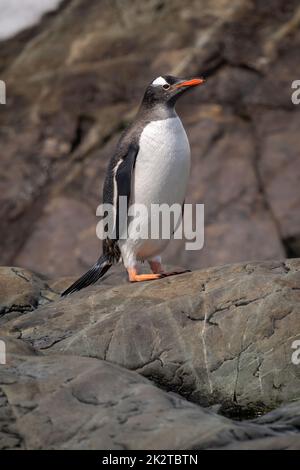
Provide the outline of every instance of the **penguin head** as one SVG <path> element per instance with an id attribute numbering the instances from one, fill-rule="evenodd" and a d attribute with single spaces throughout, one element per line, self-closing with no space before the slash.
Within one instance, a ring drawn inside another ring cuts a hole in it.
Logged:
<path id="1" fill-rule="evenodd" d="M 147 88 L 143 99 L 143 103 L 147 104 L 148 106 L 152 106 L 156 104 L 162 105 L 164 104 L 174 106 L 178 98 L 184 93 L 194 87 L 200 85 L 205 82 L 203 78 L 182 79 L 169 75 L 163 75 L 165 76 L 160 76 L 152 81 Z"/>

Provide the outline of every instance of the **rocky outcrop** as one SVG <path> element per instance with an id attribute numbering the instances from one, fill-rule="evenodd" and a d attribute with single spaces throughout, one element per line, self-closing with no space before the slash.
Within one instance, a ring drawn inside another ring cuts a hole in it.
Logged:
<path id="1" fill-rule="evenodd" d="M 31 311 L 35 309 L 40 305 L 47 303 L 52 300 L 59 297 L 59 294 L 55 292 L 45 280 L 29 271 L 24 269 L 11 267 L 12 268 L 0 267 L 0 324 L 18 316 L 25 312 Z"/>
<path id="2" fill-rule="evenodd" d="M 177 395 L 160 390 L 140 375 L 110 363 L 93 358 L 55 355 L 47 356 L 38 354 L 20 340 L 7 340 L 7 366 L 1 366 L 0 385 L 0 407 L 2 418 L 0 422 L 0 449 L 182 449 L 239 448 L 250 445 L 277 448 L 300 448 L 300 438 L 299 429 L 300 411 L 299 402 L 281 409 L 253 422 L 235 422 L 188 402 Z"/>
<path id="3" fill-rule="evenodd" d="M 43 288 L 52 292 L 52 299 L 30 312 L 20 306 L 17 318 L 12 318 L 7 313 L 2 316 L 2 331 L 6 336 L 24 341 L 45 356 L 59 355 L 70 356 L 92 358 L 113 363 L 142 375 L 167 392 L 174 392 L 201 406 L 218 406 L 221 413 L 231 417 L 253 417 L 284 404 L 299 399 L 300 367 L 292 361 L 293 342 L 300 339 L 300 261 L 296 259 L 283 262 L 262 262 L 231 265 L 189 273 L 148 283 L 128 284 L 125 277 L 118 267 L 104 278 L 103 282 L 63 299 L 58 298 L 58 293 L 69 283 L 71 279 L 57 281 L 49 286 L 44 280 Z M 31 282 L 27 274 L 26 292 L 30 290 L 30 282 L 37 283 L 35 276 Z M 1 277 L 11 276 L 11 272 L 7 269 Z M 15 278 L 16 286 L 20 279 Z"/>
<path id="4" fill-rule="evenodd" d="M 173 243 L 165 255 L 170 262 L 188 267 L 203 267 L 254 259 L 275 259 L 299 255 L 299 166 L 298 161 L 300 108 L 291 103 L 291 82 L 298 78 L 299 34 L 299 5 L 297 0 L 269 2 L 237 0 L 216 1 L 150 0 L 146 2 L 127 0 L 120 2 L 88 2 L 84 0 L 63 1 L 57 14 L 48 15 L 40 24 L 1 44 L 1 78 L 7 82 L 7 102 L 0 115 L 1 138 L 0 171 L 1 182 L 0 207 L 1 220 L 0 263 L 21 266 L 50 275 L 60 276 L 80 273 L 98 257 L 100 243 L 95 236 L 96 208 L 101 201 L 100 190 L 107 164 L 121 131 L 132 117 L 146 84 L 154 77 L 168 72 L 184 76 L 203 75 L 208 78 L 205 86 L 186 97 L 178 107 L 189 134 L 193 154 L 192 171 L 187 201 L 205 203 L 206 239 L 204 248 L 196 258 L 193 252 L 183 252 L 181 243 Z"/>

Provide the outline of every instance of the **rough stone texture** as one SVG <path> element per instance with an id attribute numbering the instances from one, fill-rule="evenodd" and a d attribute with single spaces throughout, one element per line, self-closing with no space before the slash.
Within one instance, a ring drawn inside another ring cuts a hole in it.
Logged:
<path id="1" fill-rule="evenodd" d="M 0 325 L 8 320 L 20 315 L 25 312 L 31 311 L 41 305 L 59 297 L 58 293 L 49 286 L 45 280 L 29 271 L 21 268 L 7 267 L 0 267 Z"/>
<path id="2" fill-rule="evenodd" d="M 180 1 L 150 0 L 146 2 L 127 0 L 120 2 L 73 0 L 64 2 L 56 14 L 47 15 L 40 24 L 1 44 L 0 55 L 1 78 L 7 82 L 7 104 L 0 114 L 1 151 L 0 156 L 0 208 L 1 221 L 0 262 L 25 267 L 54 276 L 80 274 L 97 257 L 99 245 L 94 233 L 96 207 L 100 202 L 100 190 L 106 166 L 120 132 L 131 118 L 147 82 L 156 76 L 168 72 L 184 76 L 204 74 L 207 78 L 207 84 L 183 100 L 177 107 L 190 135 L 193 157 L 193 167 L 187 201 L 206 203 L 206 244 L 199 256 L 182 250 L 182 243 L 174 243 L 165 255 L 168 261 L 182 266 L 201 267 L 253 259 L 278 259 L 285 256 L 298 256 L 300 252 L 299 181 L 300 108 L 291 103 L 291 82 L 298 78 L 300 3 L 296 0 L 277 0 L 270 3 L 256 0 L 204 0 Z"/>
<path id="3" fill-rule="evenodd" d="M 144 375 L 166 390 L 176 392 L 194 402 L 204 405 L 222 404 L 222 412 L 232 416 L 240 413 L 252 415 L 274 408 L 280 404 L 299 398 L 300 368 L 291 361 L 293 340 L 299 339 L 300 303 L 300 260 L 289 260 L 285 262 L 263 262 L 231 265 L 199 271 L 148 283 L 119 285 L 120 273 L 107 276 L 103 283 L 86 289 L 69 297 L 48 304 L 5 323 L 2 329 L 9 334 L 27 341 L 35 348 L 49 354 L 68 354 L 94 357 L 115 363 Z M 66 281 L 61 281 L 61 288 L 65 287 Z"/>
<path id="4" fill-rule="evenodd" d="M 253 442 L 262 447 L 267 447 L 272 441 L 276 443 L 277 448 L 300 448 L 300 437 L 299 428 L 300 410 L 298 402 L 292 408 L 286 407 L 253 422 L 235 422 L 186 401 L 178 396 L 160 390 L 140 375 L 107 362 L 92 358 L 53 355 L 49 356 L 38 355 L 20 340 L 7 340 L 7 366 L 1 366 L 0 385 L 0 449 L 160 449 L 199 449 L 251 446 Z"/>
<path id="5" fill-rule="evenodd" d="M 299 431 L 300 427 L 299 412 L 299 401 L 297 401 L 281 407 L 253 421 L 254 423 L 258 423 L 261 425 L 266 425 L 275 430 L 278 425 L 281 426 L 282 430 L 287 429 L 287 436 L 266 436 L 261 439 L 256 439 L 246 442 L 233 442 L 223 447 L 224 449 L 247 450 L 294 450 L 300 448 L 300 436 L 298 435 L 291 436 L 288 430 L 294 428 Z"/>

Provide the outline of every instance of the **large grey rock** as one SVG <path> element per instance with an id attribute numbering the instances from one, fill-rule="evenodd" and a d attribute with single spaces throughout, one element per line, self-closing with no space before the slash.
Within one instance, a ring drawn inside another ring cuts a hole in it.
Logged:
<path id="1" fill-rule="evenodd" d="M 174 391 L 193 401 L 203 405 L 222 404 L 222 411 L 233 414 L 241 412 L 248 414 L 263 412 L 279 405 L 299 398 L 300 380 L 300 367 L 292 363 L 293 342 L 300 337 L 300 260 L 289 260 L 285 262 L 261 262 L 226 266 L 199 271 L 148 283 L 114 285 L 109 275 L 104 282 L 61 300 L 50 303 L 4 324 L 7 334 L 19 337 L 48 354 L 68 354 L 93 357 L 109 361 L 138 372 L 168 391 Z"/>
<path id="2" fill-rule="evenodd" d="M 177 396 L 160 390 L 138 374 L 124 369 L 110 363 L 93 358 L 55 355 L 49 356 L 38 355 L 20 340 L 7 340 L 7 365 L 0 368 L 0 448 L 29 449 L 194 449 L 221 448 L 235 444 L 248 446 L 252 442 L 264 443 L 268 438 L 299 448 L 300 444 L 299 423 L 300 410 L 299 403 L 293 409 L 293 419 L 285 419 L 286 411 L 277 412 L 277 421 L 272 417 L 265 417 L 265 423 L 235 422 L 188 402 Z"/>
<path id="3" fill-rule="evenodd" d="M 60 296 L 52 289 L 45 279 L 25 269 L 14 267 L 0 267 L 0 326 L 9 319 L 14 318 L 22 314 L 35 309 L 39 306 L 49 302 Z"/>

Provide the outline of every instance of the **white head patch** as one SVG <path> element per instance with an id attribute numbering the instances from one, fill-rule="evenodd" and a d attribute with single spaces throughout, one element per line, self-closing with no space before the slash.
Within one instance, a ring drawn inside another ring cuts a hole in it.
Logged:
<path id="1" fill-rule="evenodd" d="M 156 85 L 155 86 L 168 84 L 164 78 L 160 76 L 161 77 L 156 78 L 152 83 L 152 85 Z"/>

